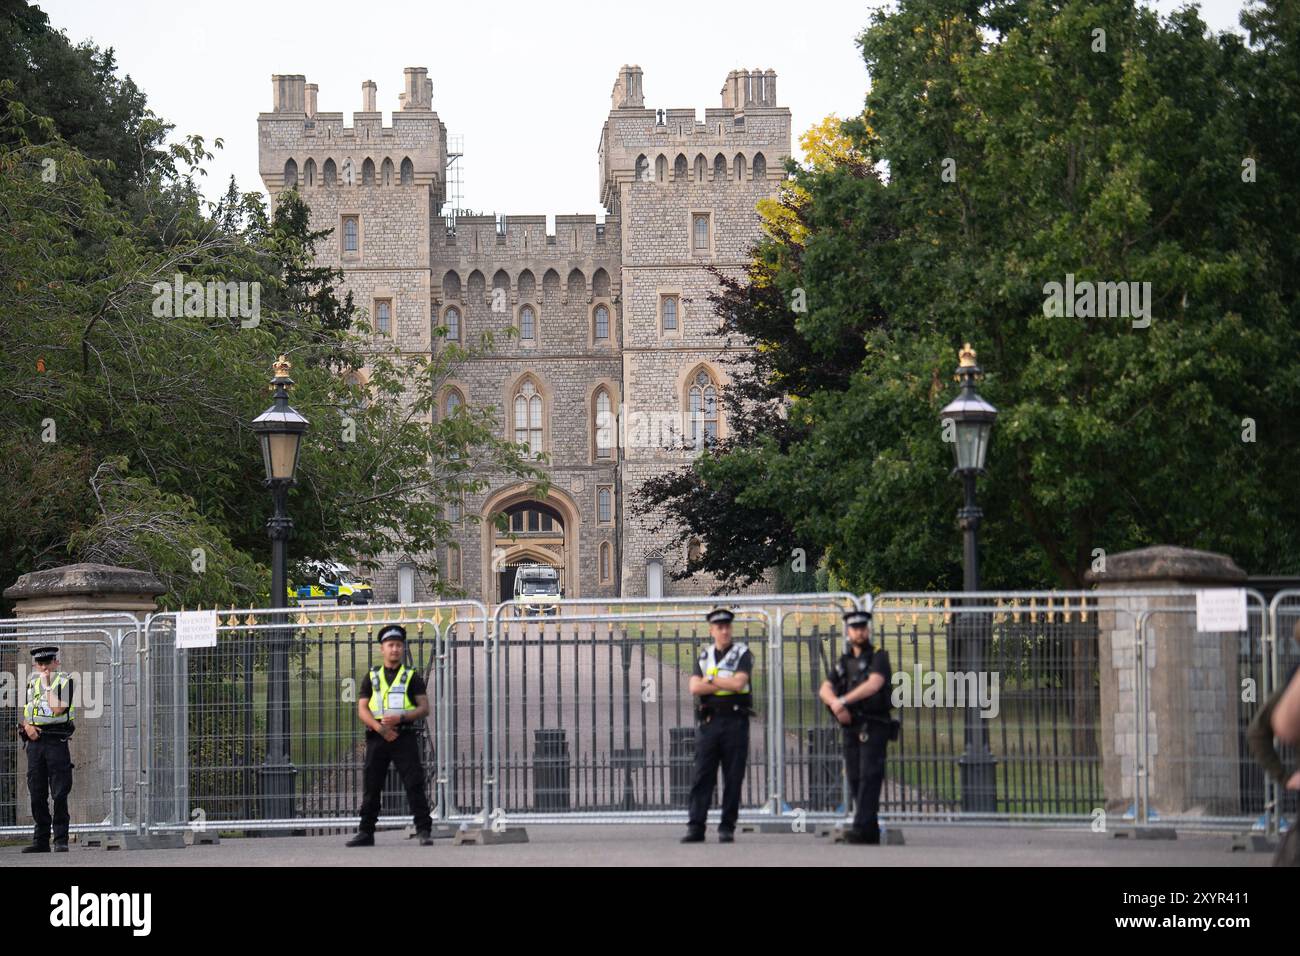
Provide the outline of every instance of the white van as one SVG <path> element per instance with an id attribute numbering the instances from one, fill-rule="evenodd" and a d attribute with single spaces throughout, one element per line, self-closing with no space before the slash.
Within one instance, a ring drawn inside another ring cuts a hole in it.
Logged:
<path id="1" fill-rule="evenodd" d="M 513 599 L 524 615 L 556 615 L 559 609 L 556 602 L 563 597 L 557 568 L 535 563 L 517 566 L 514 580 Z"/>

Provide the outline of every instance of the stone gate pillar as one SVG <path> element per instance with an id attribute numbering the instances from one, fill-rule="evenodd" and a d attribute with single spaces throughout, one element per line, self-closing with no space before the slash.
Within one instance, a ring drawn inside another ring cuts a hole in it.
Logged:
<path id="1" fill-rule="evenodd" d="M 74 780 L 69 806 L 72 824 L 100 823 L 108 819 L 112 810 L 111 738 L 112 670 L 109 649 L 95 644 L 75 644 L 69 642 L 102 639 L 102 635 L 77 630 L 91 626 L 88 622 L 76 623 L 78 617 L 122 612 L 139 622 L 157 608 L 156 598 L 165 591 L 160 581 L 151 573 L 99 564 L 76 564 L 23 574 L 3 595 L 15 605 L 17 633 L 25 637 L 36 628 L 23 631 L 23 622 L 66 622 L 66 626 L 39 627 L 42 635 L 49 632 L 49 643 L 60 646 L 61 668 L 83 685 L 77 692 L 76 730 L 70 745 Z M 124 624 L 101 626 L 113 636 L 123 629 L 120 702 L 120 717 L 123 728 L 122 808 L 127 822 L 135 819 L 136 783 L 139 771 L 136 643 L 130 619 Z M 25 646 L 16 650 L 6 645 L 0 670 L 30 678 L 32 662 Z M 32 823 L 26 780 L 26 755 L 18 754 L 17 818 L 20 823 Z M 25 696 L 25 682 L 18 692 Z"/>
<path id="2" fill-rule="evenodd" d="M 1136 624 L 1141 610 L 1157 611 L 1148 620 L 1149 639 L 1145 667 L 1147 687 L 1147 766 L 1151 809 L 1161 815 L 1230 815 L 1240 812 L 1238 704 L 1241 692 L 1238 670 L 1239 634 L 1197 633 L 1194 592 L 1202 588 L 1243 586 L 1246 574 L 1226 555 L 1172 546 L 1156 546 L 1106 556 L 1105 571 L 1089 573 L 1103 603 L 1119 609 L 1098 612 L 1102 763 L 1107 812 L 1123 812 L 1136 803 L 1135 778 L 1138 735 L 1142 730 L 1135 683 Z M 1155 590 L 1183 592 L 1164 597 L 1143 596 L 1137 592 Z"/>

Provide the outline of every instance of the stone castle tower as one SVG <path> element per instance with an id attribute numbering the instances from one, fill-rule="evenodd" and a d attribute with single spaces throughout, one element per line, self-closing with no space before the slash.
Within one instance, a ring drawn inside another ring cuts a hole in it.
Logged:
<path id="1" fill-rule="evenodd" d="M 758 199 L 776 194 L 790 150 L 790 112 L 777 104 L 774 71 L 735 70 L 725 78 L 720 107 L 705 110 L 645 108 L 640 67 L 624 66 L 618 73 L 599 144 L 600 196 L 608 215 L 557 215 L 549 232 L 545 215 L 443 217 L 448 159 L 447 130 L 432 107 L 433 85 L 424 68 L 406 68 L 398 108 L 384 127 L 373 81 L 362 83 L 362 107 L 347 127 L 342 114 L 317 111 L 317 88 L 300 75 L 273 76 L 273 110 L 258 116 L 260 175 L 271 196 L 296 187 L 311 208 L 313 228 L 333 230 L 317 249 L 322 262 L 344 270 L 344 286 L 369 317 L 377 347 L 426 354 L 444 342 L 433 330 L 445 326 L 448 340 L 475 341 L 482 332 L 513 324 L 519 335 L 500 339 L 493 354 L 469 361 L 440 397 L 439 415 L 460 403 L 493 406 L 503 434 L 550 455 L 551 494 L 539 500 L 500 476 L 490 476 L 490 489 L 450 515 L 459 528 L 457 542 L 437 558 L 445 575 L 472 596 L 493 603 L 509 593 L 516 564 L 538 562 L 557 566 L 568 597 L 704 594 L 716 586 L 706 575 L 673 581 L 696 542 L 674 546 L 671 532 L 629 515 L 626 505 L 647 477 L 682 467 L 696 452 L 672 447 L 727 434 L 717 392 L 727 381 L 726 349 L 707 296 L 717 285 L 707 268 L 739 274 L 759 233 Z M 428 590 L 405 555 L 396 555 L 374 583 L 379 601 L 422 599 Z M 507 514 L 511 535 L 462 516 Z"/>

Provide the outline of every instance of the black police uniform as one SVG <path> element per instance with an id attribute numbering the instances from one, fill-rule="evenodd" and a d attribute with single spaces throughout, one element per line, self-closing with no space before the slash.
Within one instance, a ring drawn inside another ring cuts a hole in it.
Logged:
<path id="1" fill-rule="evenodd" d="M 848 704 L 852 723 L 843 726 L 845 763 L 850 792 L 856 804 L 850 839 L 877 844 L 880 838 L 878 816 L 880 797 L 885 773 L 887 745 L 893 733 L 894 725 L 890 715 L 891 671 L 888 653 L 867 644 L 858 656 L 848 647 L 829 676 L 836 696 L 844 696 L 874 674 L 880 674 L 885 680 L 879 691 L 864 700 Z"/>
<path id="2" fill-rule="evenodd" d="M 729 838 L 734 832 L 737 822 L 749 747 L 749 720 L 752 713 L 752 693 L 728 693 L 697 696 L 696 711 L 697 722 L 693 779 L 689 795 L 688 839 L 699 837 L 705 831 L 708 810 L 713 800 L 718 768 L 722 769 L 723 785 L 721 816 L 718 830 L 721 838 Z M 714 651 L 718 666 L 733 672 L 743 672 L 753 677 L 753 655 L 743 643 L 734 642 L 720 655 L 712 644 L 704 648 L 693 668 L 694 677 L 703 677 L 710 650 Z M 715 612 L 709 615 L 710 620 L 718 619 Z M 732 620 L 728 613 L 724 620 Z"/>
<path id="3" fill-rule="evenodd" d="M 33 819 L 33 843 L 23 851 L 42 852 L 49 849 L 52 829 L 54 849 L 65 852 L 68 846 L 70 819 L 68 803 L 73 781 L 69 742 L 75 730 L 72 719 L 62 723 L 39 725 L 39 736 L 31 741 L 20 727 L 19 732 L 24 744 L 27 758 L 27 782 Z M 71 706 L 73 701 L 73 679 L 69 677 L 55 693 L 60 706 Z M 57 657 L 57 648 L 37 648 L 31 652 L 34 660 L 45 661 Z M 53 815 L 49 806 L 52 797 Z"/>
<path id="4" fill-rule="evenodd" d="M 366 747 L 363 774 L 363 799 L 360 810 L 359 836 L 373 836 L 380 813 L 383 787 L 390 764 L 396 767 L 401 778 L 412 814 L 415 828 L 422 840 L 427 840 L 432 828 L 431 810 L 425 788 L 425 782 L 419 747 L 418 722 L 404 722 L 394 726 L 398 737 L 390 742 L 368 727 L 365 734 Z M 412 673 L 408 679 L 408 695 L 412 702 L 427 692 L 426 682 L 418 673 Z M 360 699 L 371 698 L 382 691 L 373 686 L 369 670 L 362 681 L 358 695 Z M 399 669 L 384 667 L 384 681 L 390 686 L 398 675 Z M 378 633 L 381 643 L 388 631 L 386 627 Z M 359 840 L 355 845 L 366 845 Z M 400 637 L 405 640 L 404 629 Z"/>

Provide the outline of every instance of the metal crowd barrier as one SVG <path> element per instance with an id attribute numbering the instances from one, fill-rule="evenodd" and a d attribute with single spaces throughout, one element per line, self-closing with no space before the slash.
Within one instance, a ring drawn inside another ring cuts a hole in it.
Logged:
<path id="1" fill-rule="evenodd" d="M 1283 817 L 1294 819 L 1295 795 L 1268 782 L 1246 753 L 1244 731 L 1258 706 L 1300 656 L 1289 630 L 1300 618 L 1300 591 L 1282 592 L 1269 605 L 1250 591 L 1249 629 L 1241 634 L 1197 635 L 1188 648 L 1161 648 L 1160 628 L 1176 620 L 1187 634 L 1194 591 L 819 594 L 562 600 L 555 616 L 525 616 L 519 606 L 462 600 L 414 605 L 221 610 L 215 648 L 176 648 L 174 614 L 0 621 L 0 671 L 35 641 L 94 647 L 92 672 L 104 675 L 106 712 L 79 721 L 76 739 L 102 752 L 103 812 L 73 818 L 77 829 L 164 833 L 212 827 L 222 832 L 343 830 L 357 824 L 365 732 L 355 714 L 357 685 L 379 656 L 374 631 L 392 619 L 407 624 L 409 661 L 426 678 L 432 713 L 421 740 L 431 805 L 442 822 L 683 822 L 694 751 L 694 707 L 686 684 L 697 653 L 709 639 L 703 613 L 717 602 L 734 607 L 736 636 L 753 651 L 756 709 L 741 820 L 810 822 L 842 820 L 849 808 L 841 757 L 841 729 L 815 695 L 842 649 L 841 611 L 873 602 L 875 643 L 890 652 L 902 732 L 889 749 L 882 817 L 911 824 L 1092 825 L 1102 809 L 1114 825 L 1277 829 Z M 267 767 L 272 643 L 286 634 L 290 796 L 276 789 Z M 20 803 L 22 762 L 14 735 L 0 749 L 0 808 Z M 1156 713 L 1186 714 L 1192 743 L 1176 753 L 1150 719 Z M 382 827 L 410 820 L 395 770 L 384 789 Z M 964 792 L 971 755 L 987 757 L 992 790 L 981 802 Z M 1160 811 L 1154 776 L 1179 795 L 1178 811 Z M 0 835 L 27 831 L 11 812 Z"/>

